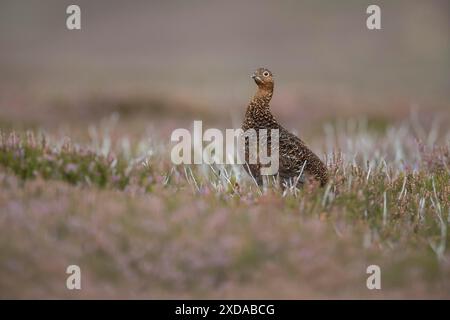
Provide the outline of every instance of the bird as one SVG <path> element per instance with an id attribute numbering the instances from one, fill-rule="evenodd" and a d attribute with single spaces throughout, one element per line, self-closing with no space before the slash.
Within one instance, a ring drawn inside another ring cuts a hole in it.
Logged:
<path id="1" fill-rule="evenodd" d="M 278 173 L 280 185 L 283 189 L 290 185 L 301 186 L 305 181 L 311 177 L 316 180 L 323 186 L 327 184 L 329 177 L 326 165 L 321 160 L 313 151 L 311 151 L 301 139 L 287 130 L 277 122 L 270 110 L 270 102 L 272 98 L 274 89 L 274 77 L 271 71 L 266 68 L 259 68 L 250 76 L 255 82 L 257 86 L 257 90 L 247 107 L 243 123 L 241 128 L 243 132 L 253 128 L 256 132 L 258 143 L 260 138 L 259 130 L 264 129 L 268 130 L 275 129 L 279 129 L 279 143 L 278 147 L 279 155 L 279 168 Z M 260 169 L 263 166 L 258 157 L 256 163 L 249 162 L 250 148 L 249 138 L 245 142 L 245 161 L 244 168 L 247 173 L 251 175 L 259 186 L 263 186 L 263 180 Z M 267 149 L 270 150 L 270 134 L 268 131 L 266 143 Z"/>

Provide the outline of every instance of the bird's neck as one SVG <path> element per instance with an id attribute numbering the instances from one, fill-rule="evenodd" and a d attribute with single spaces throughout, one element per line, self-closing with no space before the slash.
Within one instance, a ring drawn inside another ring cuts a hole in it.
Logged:
<path id="1" fill-rule="evenodd" d="M 271 113 L 269 107 L 269 103 L 271 99 L 273 94 L 273 90 L 269 90 L 260 88 L 258 90 L 250 102 L 247 108 L 246 115 L 246 121 L 250 119 L 250 124 L 247 124 L 248 127 L 254 127 L 255 125 L 254 120 L 259 121 L 262 119 L 265 121 L 272 121 L 276 122 Z"/>
<path id="2" fill-rule="evenodd" d="M 259 103 L 256 104 L 259 105 L 263 107 L 267 107 L 268 108 L 273 95 L 273 88 L 258 88 L 258 89 L 254 96 L 252 100 Z"/>

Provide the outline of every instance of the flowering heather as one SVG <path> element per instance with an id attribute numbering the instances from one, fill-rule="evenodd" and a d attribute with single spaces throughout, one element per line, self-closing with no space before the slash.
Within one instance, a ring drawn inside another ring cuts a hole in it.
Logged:
<path id="1" fill-rule="evenodd" d="M 416 135 L 413 123 L 406 122 L 379 132 L 369 131 L 364 121 L 325 126 L 324 141 L 314 141 L 316 151 L 322 144 L 331 182 L 323 188 L 312 185 L 299 189 L 293 187 L 283 190 L 272 180 L 262 190 L 238 166 L 228 165 L 173 166 L 170 161 L 170 144 L 154 144 L 158 137 L 130 139 L 105 135 L 95 141 L 87 141 L 81 144 L 47 134 L 27 132 L 2 132 L 0 138 L 0 298 L 14 297 L 71 298 L 117 297 L 164 298 L 170 297 L 210 298 L 413 297 L 450 297 L 450 271 L 449 238 L 450 209 L 449 132 L 433 137 Z M 65 289 L 65 268 L 71 264 L 80 265 L 83 290 L 75 292 Z M 365 284 L 369 264 L 378 264 L 382 271 L 382 290 L 368 291 Z"/>

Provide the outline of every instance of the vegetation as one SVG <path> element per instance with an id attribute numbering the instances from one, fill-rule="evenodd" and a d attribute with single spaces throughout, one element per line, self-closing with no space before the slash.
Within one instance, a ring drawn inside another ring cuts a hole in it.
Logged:
<path id="1" fill-rule="evenodd" d="M 156 144 L 157 138 L 130 141 L 105 135 L 80 145 L 67 138 L 32 132 L 2 132 L 0 139 L 0 226 L 0 273 L 9 277 L 0 277 L 0 297 L 9 297 L 215 297 L 297 298 L 318 297 L 449 297 L 450 281 L 449 237 L 450 207 L 450 150 L 447 139 L 441 144 L 428 135 L 418 139 L 412 121 L 387 126 L 385 131 L 370 132 L 361 120 L 354 125 L 329 124 L 325 131 L 323 144 L 334 146 L 326 155 L 332 181 L 323 189 L 311 184 L 301 189 L 280 190 L 272 181 L 261 191 L 239 166 L 173 166 L 170 161 L 170 144 Z M 80 265 L 82 272 L 82 291 L 75 292 L 65 289 L 65 268 L 71 264 Z M 382 272 L 382 290 L 369 291 L 366 287 L 366 268 L 371 264 L 380 265 Z"/>

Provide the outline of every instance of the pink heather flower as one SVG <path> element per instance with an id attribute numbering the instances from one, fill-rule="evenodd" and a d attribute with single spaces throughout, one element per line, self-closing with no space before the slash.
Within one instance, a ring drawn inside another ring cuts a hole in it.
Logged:
<path id="1" fill-rule="evenodd" d="M 77 171 L 78 167 L 76 164 L 72 163 L 68 163 L 65 167 L 65 172 L 68 173 L 73 173 Z"/>

